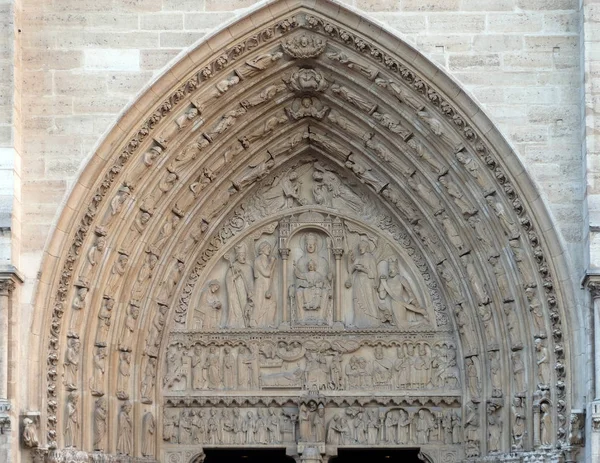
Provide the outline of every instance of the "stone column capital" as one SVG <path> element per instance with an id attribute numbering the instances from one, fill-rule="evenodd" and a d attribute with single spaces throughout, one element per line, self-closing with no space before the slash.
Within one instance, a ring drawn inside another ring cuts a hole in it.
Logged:
<path id="1" fill-rule="evenodd" d="M 588 273 L 584 278 L 582 285 L 585 288 L 589 291 L 593 300 L 600 298 L 600 274 L 592 274 Z"/>
<path id="2" fill-rule="evenodd" d="M 16 269 L 13 268 L 5 271 L 0 270 L 0 295 L 7 296 L 15 290 L 18 283 L 22 283 L 23 279 L 20 274 Z"/>

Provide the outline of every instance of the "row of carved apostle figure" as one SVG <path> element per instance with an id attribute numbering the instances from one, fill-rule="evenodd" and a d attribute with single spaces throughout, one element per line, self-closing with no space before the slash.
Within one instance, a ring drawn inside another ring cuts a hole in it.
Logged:
<path id="1" fill-rule="evenodd" d="M 445 343 L 432 346 L 428 343 L 407 341 L 395 347 L 385 347 L 380 344 L 373 347 L 361 348 L 362 354 L 357 353 L 321 352 L 306 349 L 300 341 L 280 341 L 277 345 L 271 342 L 246 346 L 202 346 L 198 343 L 189 349 L 178 343 L 171 344 L 167 350 L 163 388 L 175 390 L 249 390 L 267 387 L 299 387 L 312 390 L 393 389 L 420 389 L 445 388 L 456 389 L 460 387 L 460 371 L 457 363 L 455 347 Z"/>
<path id="2" fill-rule="evenodd" d="M 337 445 L 417 444 L 427 444 L 433 442 L 448 444 L 458 444 L 462 442 L 462 421 L 459 411 L 453 409 L 434 411 L 424 408 L 414 411 L 409 411 L 402 408 L 392 409 L 387 411 L 376 408 L 368 408 L 350 407 L 345 409 L 345 413 L 336 413 L 328 423 L 326 438 L 327 443 Z"/>
<path id="3" fill-rule="evenodd" d="M 236 445 L 257 444 L 279 444 L 295 440 L 295 422 L 296 416 L 286 410 L 272 407 L 251 409 L 237 407 L 233 408 L 166 409 L 164 413 L 163 428 L 163 440 L 172 444 Z"/>

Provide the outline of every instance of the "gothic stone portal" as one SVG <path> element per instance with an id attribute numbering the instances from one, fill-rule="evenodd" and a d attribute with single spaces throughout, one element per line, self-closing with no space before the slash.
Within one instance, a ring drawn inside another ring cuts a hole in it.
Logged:
<path id="1" fill-rule="evenodd" d="M 487 120 L 468 118 L 475 106 L 460 93 L 453 102 L 444 92 L 458 89 L 439 72 L 430 80 L 431 66 L 410 47 L 342 7 L 320 0 L 309 8 L 292 0 L 265 7 L 210 41 L 228 45 L 213 55 L 202 45 L 170 74 L 182 76 L 158 102 L 154 100 L 140 126 L 132 125 L 126 142 L 114 133 L 110 141 L 110 169 L 96 172 L 105 162 L 91 163 L 86 179 L 98 179 L 82 206 L 79 223 L 65 211 L 64 223 L 73 223 L 71 232 L 58 235 L 65 257 L 54 262 L 51 284 L 39 286 L 48 328 L 43 348 L 48 360 L 40 377 L 47 394 L 41 423 L 27 422 L 27 440 L 51 461 L 111 458 L 186 463 L 222 449 L 283 449 L 294 458 L 314 463 L 345 449 L 420 449 L 421 460 L 449 463 L 494 458 L 552 460 L 574 450 L 568 434 L 571 402 L 569 347 L 565 338 L 565 295 L 562 257 L 547 258 L 553 233 L 538 234 L 534 213 L 548 219 L 519 170 L 520 185 L 509 168 L 519 162 Z M 37 425 L 45 431 L 41 444 L 33 444 Z"/>

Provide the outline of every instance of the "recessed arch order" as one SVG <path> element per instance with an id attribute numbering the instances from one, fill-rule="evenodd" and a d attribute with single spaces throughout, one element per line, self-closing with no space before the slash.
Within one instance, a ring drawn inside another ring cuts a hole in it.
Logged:
<path id="1" fill-rule="evenodd" d="M 338 448 L 370 446 L 420 448 L 430 461 L 451 461 L 507 454 L 556 456 L 567 449 L 568 418 L 578 392 L 572 365 L 578 347 L 571 343 L 573 293 L 558 238 L 536 190 L 513 151 L 483 113 L 451 79 L 411 47 L 377 25 L 333 2 L 285 2 L 265 4 L 194 48 L 151 86 L 125 114 L 94 153 L 65 206 L 46 254 L 36 301 L 36 328 L 41 334 L 39 370 L 34 374 L 44 395 L 39 404 L 48 455 L 104 454 L 187 462 L 203 447 L 282 447 L 305 461 L 334 455 Z"/>

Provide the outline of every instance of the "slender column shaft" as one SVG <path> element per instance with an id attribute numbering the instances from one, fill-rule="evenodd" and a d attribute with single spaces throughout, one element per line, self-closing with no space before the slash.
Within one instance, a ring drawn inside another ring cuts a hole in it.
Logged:
<path id="1" fill-rule="evenodd" d="M 14 287 L 14 282 L 10 279 L 1 279 L 0 282 L 0 399 L 8 399 L 8 354 L 9 320 L 10 300 Z"/>

